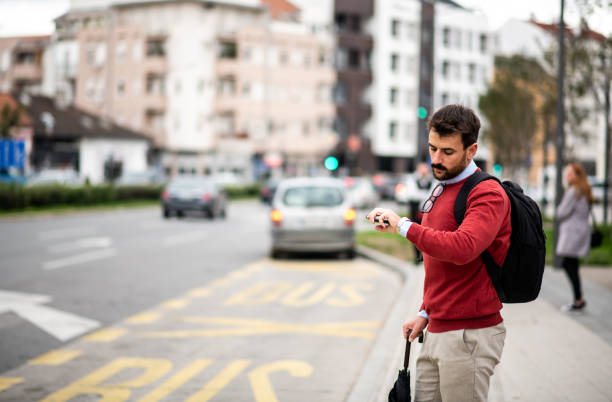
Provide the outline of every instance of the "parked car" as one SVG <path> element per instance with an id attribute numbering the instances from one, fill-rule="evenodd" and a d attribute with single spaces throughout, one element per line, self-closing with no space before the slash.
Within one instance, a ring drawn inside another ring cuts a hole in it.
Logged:
<path id="1" fill-rule="evenodd" d="M 401 204 L 412 202 L 422 203 L 429 195 L 430 191 L 433 187 L 433 180 L 427 180 L 424 184 L 420 184 L 417 182 L 417 178 L 415 174 L 407 174 L 399 181 L 395 188 L 395 201 Z"/>
<path id="2" fill-rule="evenodd" d="M 349 191 L 349 195 L 353 206 L 358 209 L 374 208 L 379 201 L 379 197 L 373 184 L 369 178 L 361 177 L 354 178 L 351 178 L 350 184 L 347 185 Z"/>
<path id="3" fill-rule="evenodd" d="M 217 217 L 225 218 L 227 211 L 227 195 L 224 189 L 214 180 L 209 177 L 203 176 L 180 176 L 171 180 L 162 192 L 162 212 L 164 217 L 168 218 L 175 213 L 178 218 L 184 216 L 185 212 L 191 211 L 200 212 L 210 219 Z"/>
<path id="4" fill-rule="evenodd" d="M 84 181 L 74 169 L 43 169 L 29 177 L 26 182 L 26 186 L 53 185 L 79 186 L 84 184 Z"/>
<path id="5" fill-rule="evenodd" d="M 329 178 L 293 178 L 284 180 L 280 183 L 273 200 L 270 216 L 271 220 L 271 234 L 272 240 L 271 257 L 278 258 L 282 252 L 345 252 L 350 259 L 355 257 L 355 232 L 354 223 L 356 216 L 356 211 L 351 205 L 345 185 L 341 180 Z"/>
<path id="6" fill-rule="evenodd" d="M 260 200 L 267 204 L 271 203 L 274 196 L 279 183 L 283 179 L 279 178 L 268 178 L 261 187 L 260 192 Z"/>
<path id="7" fill-rule="evenodd" d="M 118 179 L 116 184 L 119 186 L 136 186 L 157 185 L 161 185 L 166 182 L 166 178 L 164 174 L 160 172 L 153 170 L 147 170 L 140 172 L 124 172 Z"/>
<path id="8" fill-rule="evenodd" d="M 588 179 L 592 187 L 592 192 L 596 203 L 602 203 L 604 198 L 605 190 L 604 192 L 605 180 L 599 179 L 593 176 L 589 176 Z M 612 188 L 611 184 L 608 184 L 608 202 L 612 201 Z"/>

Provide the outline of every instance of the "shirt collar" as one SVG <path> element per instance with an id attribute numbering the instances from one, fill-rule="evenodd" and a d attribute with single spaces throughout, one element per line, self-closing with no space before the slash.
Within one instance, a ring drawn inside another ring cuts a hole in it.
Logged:
<path id="1" fill-rule="evenodd" d="M 456 183 L 461 181 L 472 175 L 477 169 L 477 167 L 474 161 L 472 160 L 464 170 L 457 176 L 453 178 L 447 180 L 443 180 L 439 181 L 444 185 Z"/>

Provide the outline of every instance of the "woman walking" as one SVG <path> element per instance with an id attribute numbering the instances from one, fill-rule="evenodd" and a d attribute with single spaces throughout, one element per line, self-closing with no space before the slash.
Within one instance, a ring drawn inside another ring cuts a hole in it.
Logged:
<path id="1" fill-rule="evenodd" d="M 589 215 L 591 206 L 595 200 L 583 166 L 576 162 L 567 164 L 565 172 L 565 180 L 567 189 L 558 208 L 557 215 L 559 222 L 559 236 L 555 253 L 563 258 L 561 263 L 570 281 L 574 295 L 574 302 L 562 307 L 562 311 L 581 311 L 586 305 L 582 292 L 579 271 L 579 258 L 587 255 L 590 248 L 590 236 Z"/>

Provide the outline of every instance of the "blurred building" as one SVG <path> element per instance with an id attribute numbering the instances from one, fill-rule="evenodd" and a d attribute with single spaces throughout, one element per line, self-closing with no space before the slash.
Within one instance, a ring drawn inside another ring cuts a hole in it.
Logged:
<path id="1" fill-rule="evenodd" d="M 421 2 L 413 0 L 376 1 L 374 14 L 369 29 L 374 39 L 372 63 L 372 86 L 368 90 L 365 97 L 372 106 L 372 117 L 367 126 L 368 135 L 372 140 L 372 148 L 377 158 L 377 169 L 400 172 L 414 169 L 416 163 L 418 138 L 419 80 L 421 56 L 420 44 Z M 434 34 L 434 44 L 433 111 L 449 103 L 458 103 L 471 107 L 479 114 L 478 97 L 485 92 L 493 71 L 493 55 L 492 40 L 486 16 L 465 8 L 450 0 L 435 1 Z M 478 159 L 486 159 L 488 155 L 486 148 L 479 148 Z"/>
<path id="2" fill-rule="evenodd" d="M 43 56 L 50 39 L 50 36 L 32 36 L 28 37 L 20 37 L 0 38 L 0 92 L 13 92 L 25 90 L 36 93 L 40 92 L 43 79 Z"/>
<path id="3" fill-rule="evenodd" d="M 512 19 L 505 23 L 497 32 L 495 40 L 497 53 L 505 56 L 520 55 L 534 59 L 555 78 L 557 74 L 555 61 L 553 66 L 544 58 L 547 52 L 556 52 L 558 39 L 558 25 L 541 23 L 534 20 L 524 21 Z M 578 160 L 585 166 L 588 175 L 603 177 L 605 168 L 605 121 L 603 112 L 599 112 L 594 100 L 589 94 L 579 100 L 581 106 L 585 107 L 591 111 L 588 118 L 582 123 L 581 128 L 591 135 L 584 137 L 565 130 L 567 155 Z M 555 141 L 553 137 L 549 141 L 547 162 L 544 162 L 544 153 L 542 145 L 535 145 L 529 175 L 529 180 L 532 185 L 541 185 L 545 172 L 542 166 L 546 166 L 546 173 L 549 179 L 547 193 L 554 194 L 554 185 Z M 589 36 L 595 43 L 606 38 L 596 32 L 590 31 Z M 541 126 L 536 134 L 536 142 L 541 144 L 544 136 Z M 567 35 L 574 35 L 573 31 L 567 27 Z M 569 85 L 573 77 L 567 77 L 566 81 Z"/>
<path id="4" fill-rule="evenodd" d="M 170 173 L 231 171 L 249 178 L 280 165 L 290 172 L 301 173 L 321 164 L 324 155 L 336 142 L 333 130 L 334 110 L 331 94 L 336 77 L 332 63 L 334 40 L 328 31 L 316 32 L 300 22 L 300 9 L 286 0 L 160 1 L 91 1 L 72 0 L 70 12 L 56 19 L 56 30 L 50 47 L 44 89 L 46 94 L 75 103 L 78 107 L 139 131 L 143 131 L 153 139 L 158 163 Z"/>

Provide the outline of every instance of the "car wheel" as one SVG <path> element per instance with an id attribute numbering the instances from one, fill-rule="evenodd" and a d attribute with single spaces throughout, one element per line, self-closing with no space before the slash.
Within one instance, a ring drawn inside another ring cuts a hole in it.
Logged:
<path id="1" fill-rule="evenodd" d="M 163 211 L 163 217 L 167 219 L 171 217 L 170 216 L 171 214 L 169 209 L 168 208 L 164 208 Z"/>
<path id="2" fill-rule="evenodd" d="M 273 248 L 270 252 L 270 257 L 273 259 L 279 259 L 281 257 L 282 253 L 277 249 Z"/>
<path id="3" fill-rule="evenodd" d="M 177 209 L 176 214 L 178 218 L 183 218 L 184 216 L 184 212 L 182 210 L 178 210 Z"/>
<path id="4" fill-rule="evenodd" d="M 213 220 L 215 217 L 214 211 L 211 206 L 211 208 L 205 210 L 205 215 L 208 219 Z"/>
<path id="5" fill-rule="evenodd" d="M 356 255 L 356 252 L 354 248 L 353 248 L 346 250 L 346 258 L 350 260 L 355 259 Z"/>

